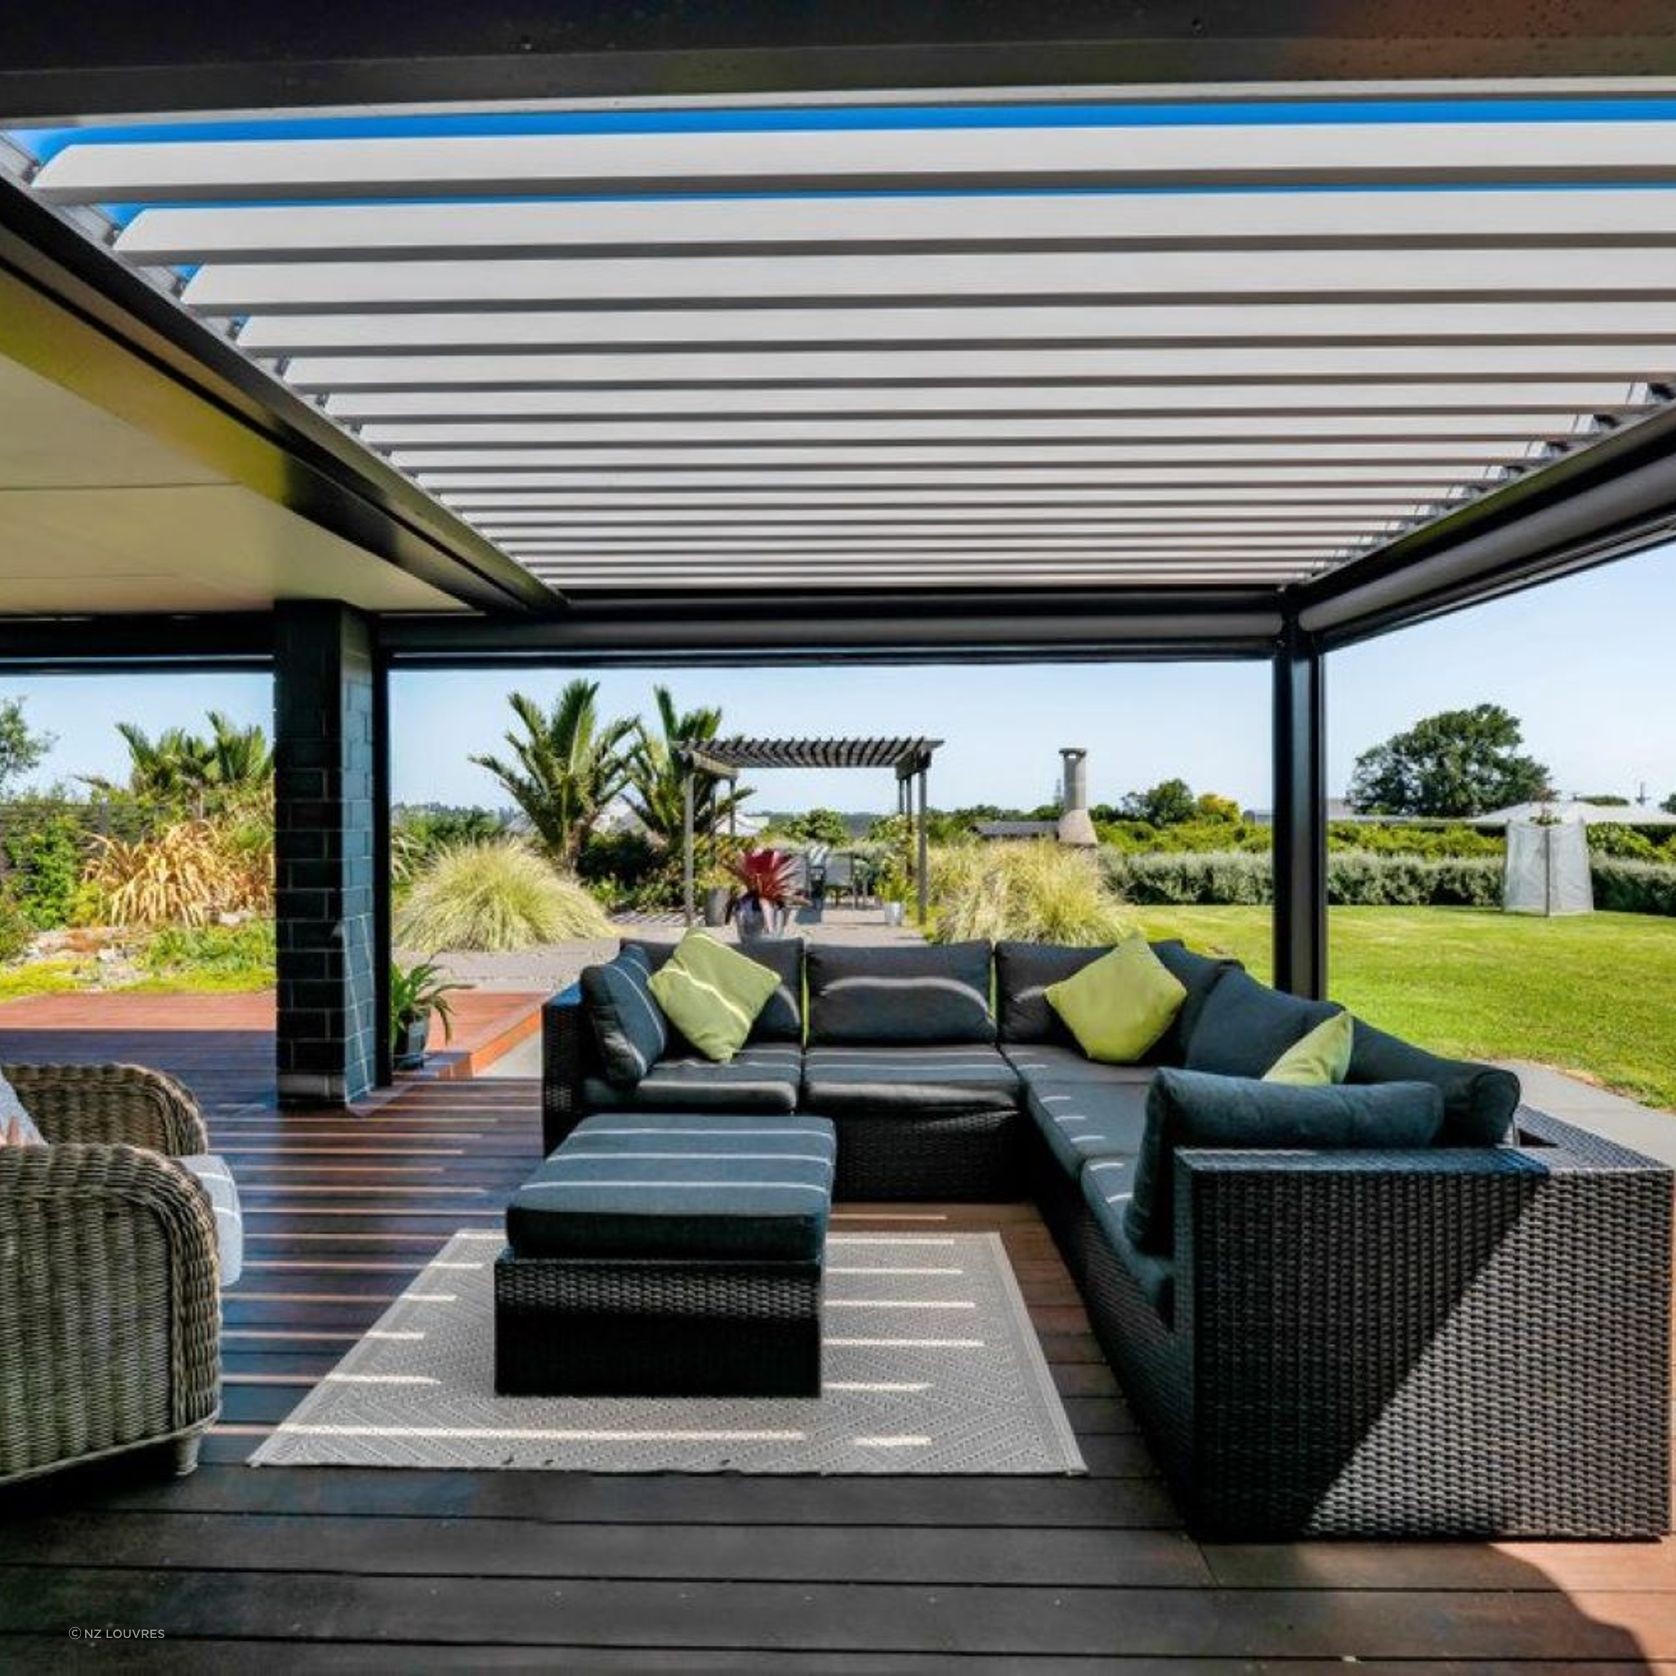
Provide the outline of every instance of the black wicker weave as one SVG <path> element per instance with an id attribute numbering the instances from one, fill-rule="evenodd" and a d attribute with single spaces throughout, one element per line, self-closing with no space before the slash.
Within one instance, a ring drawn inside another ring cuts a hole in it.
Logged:
<path id="1" fill-rule="evenodd" d="M 821 1264 L 620 1261 L 518 1257 L 508 1248 L 496 1263 L 496 1390 L 505 1395 L 724 1396 L 819 1396 L 821 1388 Z"/>
<path id="2" fill-rule="evenodd" d="M 1243 1540 L 1308 1536 L 1649 1537 L 1669 1529 L 1671 1172 L 1588 1134 L 1525 1110 L 1519 1148 L 1312 1154 L 1188 1151 L 1178 1156 L 1175 1321 L 1162 1322 L 1044 1147 L 1036 1161 L 1045 1213 L 1086 1297 L 1097 1334 L 1197 1535 Z"/>
<path id="3" fill-rule="evenodd" d="M 218 1254 L 214 1218 L 197 1182 L 159 1153 L 200 1152 L 206 1149 L 203 1121 L 188 1093 L 158 1073 L 122 1066 L 6 1066 L 5 1070 L 51 1146 L 0 1148 L 0 1483 L 133 1449 L 165 1445 L 175 1471 L 191 1471 L 201 1435 L 217 1416 L 220 1400 Z"/>

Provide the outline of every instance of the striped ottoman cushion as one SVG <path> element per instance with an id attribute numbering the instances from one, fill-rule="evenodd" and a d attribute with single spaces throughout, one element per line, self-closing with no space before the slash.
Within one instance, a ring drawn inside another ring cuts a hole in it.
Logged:
<path id="1" fill-rule="evenodd" d="M 597 1115 L 584 1121 L 513 1196 L 507 1214 L 508 1239 L 518 1257 L 811 1262 L 821 1258 L 829 1210 L 836 1148 L 833 1125 L 821 1117 L 625 1113 Z"/>

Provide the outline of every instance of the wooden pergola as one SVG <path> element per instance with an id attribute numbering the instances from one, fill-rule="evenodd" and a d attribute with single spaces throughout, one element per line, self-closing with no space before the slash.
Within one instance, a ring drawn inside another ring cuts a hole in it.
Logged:
<path id="1" fill-rule="evenodd" d="M 732 781 L 748 769 L 894 769 L 898 795 L 898 813 L 909 817 L 913 825 L 918 919 L 923 925 L 928 909 L 927 783 L 931 757 L 943 741 L 921 737 L 802 739 L 736 737 L 680 747 L 676 756 L 684 768 L 683 857 L 684 913 L 689 926 L 695 918 L 695 784 L 698 773 Z"/>

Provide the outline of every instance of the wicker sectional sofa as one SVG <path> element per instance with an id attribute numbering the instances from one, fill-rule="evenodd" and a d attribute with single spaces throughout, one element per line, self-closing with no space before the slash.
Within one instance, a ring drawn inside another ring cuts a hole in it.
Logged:
<path id="1" fill-rule="evenodd" d="M 1173 1238 L 1167 1251 L 1137 1251 L 1122 1211 L 1161 1065 L 1251 1078 L 1336 1008 L 1270 991 L 1231 962 L 1207 959 L 1171 942 L 1153 948 L 1187 991 L 1179 1016 L 1141 1066 L 1106 1066 L 1085 1058 L 1042 995 L 1102 951 L 1015 943 L 867 949 L 786 942 L 749 948 L 783 977 L 775 1016 L 732 1063 L 717 1066 L 675 1045 L 630 1088 L 605 1078 L 590 1016 L 575 988 L 545 1008 L 544 1128 L 549 1153 L 585 1116 L 602 1111 L 819 1113 L 837 1130 L 839 1199 L 1035 1199 L 1083 1294 L 1098 1337 L 1195 1532 L 1247 1540 L 1315 1535 L 1647 1537 L 1669 1529 L 1672 1176 L 1664 1167 L 1520 1105 L 1517 1080 L 1505 1070 L 1438 1058 L 1357 1021 L 1351 1083 L 1429 1082 L 1442 1094 L 1440 1144 L 1410 1151 L 1181 1149 L 1174 1154 Z M 671 945 L 641 946 L 654 967 Z"/>

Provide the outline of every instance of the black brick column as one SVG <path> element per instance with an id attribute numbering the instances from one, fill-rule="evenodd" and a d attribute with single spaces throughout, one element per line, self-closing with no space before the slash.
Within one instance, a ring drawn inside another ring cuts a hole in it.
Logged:
<path id="1" fill-rule="evenodd" d="M 373 1086 L 378 1071 L 374 849 L 375 689 L 377 681 L 369 620 L 338 602 L 284 602 L 276 609 L 275 676 L 277 1019 L 278 1092 L 282 1105 L 338 1104 L 356 1099 Z"/>

